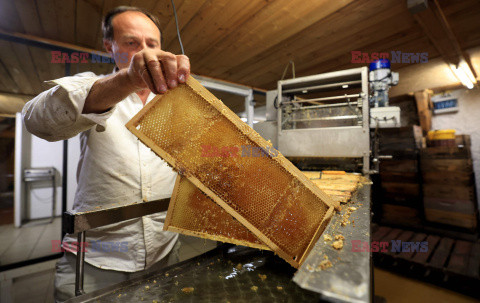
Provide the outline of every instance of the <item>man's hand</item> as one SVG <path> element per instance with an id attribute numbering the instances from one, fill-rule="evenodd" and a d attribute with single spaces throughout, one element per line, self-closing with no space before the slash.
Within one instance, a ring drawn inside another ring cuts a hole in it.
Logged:
<path id="1" fill-rule="evenodd" d="M 133 56 L 127 71 L 128 76 L 133 86 L 139 90 L 149 88 L 154 94 L 163 94 L 169 89 L 176 87 L 178 83 L 184 83 L 189 75 L 190 73 L 190 63 L 188 57 L 184 55 L 177 55 L 157 49 L 153 49 L 145 48 Z"/>
<path id="2" fill-rule="evenodd" d="M 102 113 L 109 109 L 132 93 L 149 88 L 154 94 L 163 94 L 169 89 L 176 87 L 178 83 L 184 83 L 190 74 L 190 63 L 188 57 L 181 55 L 176 55 L 156 49 L 144 49 L 133 56 L 128 68 L 121 69 L 115 74 L 97 80 L 92 87 L 85 101 L 82 113 Z"/>

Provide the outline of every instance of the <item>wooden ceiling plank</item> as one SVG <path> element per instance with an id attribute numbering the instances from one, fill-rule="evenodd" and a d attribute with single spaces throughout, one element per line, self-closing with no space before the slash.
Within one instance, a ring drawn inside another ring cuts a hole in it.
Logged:
<path id="1" fill-rule="evenodd" d="M 3 77 L 0 77 L 0 92 L 10 92 L 9 88 L 6 85 L 2 80 Z"/>
<path id="2" fill-rule="evenodd" d="M 55 0 L 43 0 L 38 3 L 38 9 L 40 21 L 46 37 L 50 39 L 59 39 L 57 19 L 55 7 Z"/>
<path id="3" fill-rule="evenodd" d="M 477 5 L 470 7 L 467 11 L 462 11 L 456 14 L 447 15 L 445 12 L 445 14 L 448 19 L 451 26 L 453 32 L 455 33 L 460 46 L 463 50 L 474 47 L 480 45 L 480 32 L 478 28 L 480 17 L 480 1 L 477 1 Z"/>
<path id="4" fill-rule="evenodd" d="M 380 40 L 364 45 L 357 49 L 367 53 L 376 52 L 391 52 L 391 50 L 399 50 L 403 52 L 428 52 L 429 54 L 429 59 L 439 54 L 433 48 L 425 36 L 418 32 L 412 35 L 407 33 L 415 32 L 411 29 L 391 35 Z M 358 67 L 367 66 L 369 63 L 352 63 L 350 50 L 346 52 L 339 53 L 331 52 L 332 56 L 326 57 L 320 62 L 313 62 L 300 68 L 297 68 L 296 72 L 297 76 L 303 76 Z M 248 80 L 248 83 L 254 83 L 261 87 L 271 88 L 276 86 L 276 81 L 267 80 L 264 73 L 263 75 L 258 75 L 254 78 Z M 400 68 L 403 64 L 392 64 L 392 68 Z M 276 74 L 280 75 L 283 70 L 275 69 Z M 430 52 L 435 51 L 435 53 Z"/>
<path id="5" fill-rule="evenodd" d="M 39 36 L 44 36 L 44 34 L 37 9 L 36 1 L 26 0 L 17 0 L 13 2 L 15 2 L 15 6 L 26 33 Z"/>
<path id="6" fill-rule="evenodd" d="M 239 12 L 245 3 L 241 1 L 232 2 L 227 0 L 218 0 L 216 1 L 209 1 L 200 9 L 195 17 L 183 30 L 183 36 L 182 40 L 185 48 L 188 50 L 187 54 L 193 59 L 193 55 L 199 51 L 202 52 L 202 47 L 205 50 L 205 40 L 210 40 L 206 44 L 210 44 L 217 39 L 219 30 L 224 30 L 222 27 L 226 24 L 230 24 L 234 22 L 232 19 L 236 13 L 239 16 Z M 174 43 L 174 46 L 169 45 L 169 49 L 174 53 L 178 53 L 180 50 L 178 43 Z M 249 1 L 250 4 L 255 1 Z"/>
<path id="7" fill-rule="evenodd" d="M 0 40 L 0 58 L 3 64 L 8 71 L 11 77 L 15 82 L 17 86 L 23 94 L 34 94 L 34 90 L 26 74 L 22 68 L 20 62 L 26 59 L 21 57 L 16 56 L 19 55 L 14 51 L 12 47 L 12 43 L 8 42 L 9 41 Z"/>
<path id="8" fill-rule="evenodd" d="M 197 27 L 202 29 L 194 35 L 186 35 L 192 37 L 191 39 L 187 39 L 185 42 L 189 49 L 188 54 L 192 62 L 200 62 L 204 56 L 212 51 L 215 45 L 215 41 L 221 41 L 227 37 L 231 32 L 240 27 L 254 15 L 266 7 L 267 3 L 263 0 L 251 0 L 246 2 L 238 1 L 230 2 L 217 16 L 202 24 L 203 25 Z"/>
<path id="9" fill-rule="evenodd" d="M 101 28 L 101 17 L 102 9 L 103 5 L 102 0 L 77 0 L 76 15 L 76 44 L 86 46 L 91 48 L 95 48 L 97 44 L 96 39 Z"/>
<path id="10" fill-rule="evenodd" d="M 174 18 L 173 10 L 171 5 L 171 1 L 169 0 L 161 0 L 157 2 L 155 6 L 151 12 L 152 13 L 158 17 L 160 25 L 160 28 L 165 28 L 170 20 Z"/>
<path id="11" fill-rule="evenodd" d="M 13 79 L 9 72 L 7 67 L 3 64 L 2 60 L 0 60 L 0 76 L 1 74 L 0 80 L 6 88 L 8 92 L 17 93 L 22 93 L 20 89 Z"/>
<path id="12" fill-rule="evenodd" d="M 50 60 L 51 62 L 51 57 L 48 61 L 45 55 L 45 50 L 40 48 L 34 47 L 29 47 L 28 46 L 35 69 L 39 75 L 39 79 L 42 83 L 42 89 L 44 89 L 48 86 L 42 82 L 52 80 L 50 69 L 49 65 L 51 65 Z"/>
<path id="13" fill-rule="evenodd" d="M 187 25 L 196 14 L 201 7 L 205 4 L 206 0 L 198 0 L 196 1 L 183 1 L 181 4 L 180 1 L 176 2 L 177 13 L 179 26 L 179 31 L 182 33 L 183 28 Z M 164 39 L 162 48 L 170 51 L 171 43 L 178 43 L 176 28 L 175 19 L 171 18 L 168 22 L 165 28 L 163 29 Z"/>
<path id="14" fill-rule="evenodd" d="M 460 61 L 462 56 L 462 51 L 458 42 L 446 18 L 436 0 L 429 1 L 429 8 L 423 11 L 413 15 L 415 19 L 433 44 L 442 55 L 446 62 L 457 65 Z"/>
<path id="15" fill-rule="evenodd" d="M 18 32 L 25 32 L 19 16 L 17 10 L 13 1 L 9 0 L 0 0 L 0 28 L 7 31 Z"/>
<path id="16" fill-rule="evenodd" d="M 14 115 L 18 112 L 21 112 L 26 102 L 32 98 L 32 96 L 19 95 L 5 94 L 0 94 L 0 114 L 3 115 L 7 114 L 8 115 Z"/>
<path id="17" fill-rule="evenodd" d="M 298 73 L 301 75 L 308 75 L 332 71 L 353 68 L 357 67 L 368 66 L 368 63 L 359 64 L 351 63 L 351 54 L 345 54 L 346 56 L 326 60 L 325 62 L 318 63 L 303 69 Z M 392 43 L 387 49 L 393 50 L 399 50 L 402 52 L 411 53 L 418 52 L 419 47 L 423 52 L 427 52 L 429 55 L 428 59 L 431 60 L 439 56 L 438 52 L 434 48 L 429 42 L 427 38 L 423 36 L 419 36 L 418 38 L 407 42 L 403 41 L 396 45 Z M 392 70 L 396 70 L 411 64 L 392 63 Z M 379 41 L 375 44 L 379 47 L 383 46 L 382 41 Z M 368 49 L 371 47 L 365 47 L 364 49 Z M 390 39 L 383 39 L 386 41 Z"/>
<path id="18" fill-rule="evenodd" d="M 51 63 L 51 57 L 52 59 L 51 51 L 47 50 L 42 50 L 43 56 L 45 61 L 49 62 L 48 67 L 49 65 L 50 74 L 49 78 L 51 79 L 55 79 L 60 78 L 65 76 L 65 63 Z"/>
<path id="19" fill-rule="evenodd" d="M 378 20 L 382 19 L 393 24 L 398 24 L 395 28 L 396 31 L 400 31 L 409 25 L 405 23 L 394 23 L 390 20 L 396 17 L 395 21 L 400 21 L 403 17 L 395 16 L 396 12 L 391 6 L 381 13 L 377 11 L 370 11 L 374 14 L 378 14 L 377 18 L 369 18 L 368 14 L 351 20 L 356 26 L 347 22 L 340 27 L 338 22 L 333 25 L 334 20 L 327 19 L 300 33 L 293 39 L 276 46 L 261 54 L 252 58 L 241 65 L 238 65 L 221 75 L 217 77 L 222 78 L 230 78 L 234 81 L 242 83 L 253 73 L 260 73 L 258 66 L 261 66 L 260 70 L 283 69 L 286 63 L 293 59 L 296 64 L 300 64 L 324 57 L 335 55 L 339 52 L 348 52 L 356 50 L 370 40 L 373 34 L 377 40 L 381 32 L 382 37 L 388 36 L 392 30 L 378 25 Z M 314 32 L 314 28 L 323 28 L 322 27 L 328 28 L 315 38 L 310 33 Z M 329 38 L 329 44 L 313 44 L 312 41 L 322 41 Z M 338 19 L 342 14 L 336 16 L 332 16 L 332 19 Z M 331 31 L 332 29 L 336 33 L 332 38 Z"/>
<path id="20" fill-rule="evenodd" d="M 144 9 L 149 12 L 152 12 L 154 9 L 158 1 L 159 0 L 133 0 L 130 2 L 130 6 L 137 7 Z M 162 0 L 164 1 L 166 0 Z"/>
<path id="21" fill-rule="evenodd" d="M 236 56 L 237 52 L 230 50 L 236 57 L 232 57 L 228 51 L 218 55 L 217 61 L 211 63 L 215 67 L 215 71 L 207 69 L 200 69 L 198 73 L 208 74 L 217 77 L 227 79 L 230 77 L 237 80 L 252 72 L 252 64 L 258 68 L 260 61 L 262 67 L 266 65 L 281 65 L 284 67 L 287 62 L 293 59 L 300 57 L 319 45 L 323 45 L 322 41 L 329 41 L 333 39 L 339 40 L 339 37 L 348 37 L 354 34 L 358 34 L 362 35 L 362 30 L 375 24 L 378 17 L 383 18 L 378 13 L 384 11 L 389 14 L 388 10 L 395 4 L 396 0 L 387 0 L 380 2 L 372 0 L 363 3 L 356 2 L 313 24 L 309 27 L 298 32 L 293 36 L 253 56 L 248 56 L 248 59 L 240 58 Z M 353 41 L 351 40 L 342 40 L 340 45 L 346 45 L 345 41 Z M 349 19 L 344 17 L 349 15 Z M 233 61 L 237 65 L 232 65 Z"/>
<path id="22" fill-rule="evenodd" d="M 474 7 L 480 5 L 479 1 L 477 0 L 467 0 L 457 1 L 459 0 L 447 1 L 443 0 L 442 3 L 442 9 L 444 13 L 447 17 L 451 17 L 455 14 L 467 12 L 473 8 L 471 7 Z"/>
<path id="23" fill-rule="evenodd" d="M 198 67 L 201 68 L 206 67 L 215 63 L 221 66 L 224 64 L 231 65 L 232 60 L 240 65 L 249 59 L 273 47 L 294 36 L 343 8 L 347 7 L 353 2 L 349 0 L 337 1 L 317 1 L 306 5 L 297 1 L 280 0 L 272 2 L 250 20 L 241 26 L 227 37 L 218 43 L 214 51 L 206 55 L 203 64 Z M 230 57 L 228 54 L 235 54 L 235 58 Z"/>
<path id="24" fill-rule="evenodd" d="M 55 40 L 61 41 L 67 43 L 75 44 L 76 39 L 75 24 L 75 0 L 55 0 L 55 13 L 57 17 L 57 22 L 58 36 Z"/>
<path id="25" fill-rule="evenodd" d="M 388 30 L 376 32 L 378 39 L 372 43 L 369 39 L 358 39 L 358 43 L 354 44 L 356 50 L 369 53 L 376 52 L 387 52 L 390 56 L 390 60 L 392 60 L 391 51 L 399 51 L 403 53 L 427 53 L 433 56 L 432 50 L 435 51 L 430 45 L 428 39 L 420 33 L 414 31 L 414 27 L 408 27 L 404 29 L 397 27 L 401 31 L 392 33 Z M 344 54 L 342 64 L 351 64 L 352 56 L 349 48 L 345 47 L 343 48 L 337 48 L 337 51 L 330 49 L 325 50 L 323 56 L 317 54 L 305 56 L 314 59 L 307 61 L 302 61 L 297 64 L 298 73 L 307 75 L 332 70 L 339 70 L 334 66 L 339 64 L 335 61 L 339 58 L 339 54 Z M 392 63 L 392 66 L 397 66 L 408 65 L 412 63 Z M 353 64 L 350 66 L 365 66 L 369 63 L 363 63 L 361 64 Z M 395 18 L 390 18 L 390 20 L 395 21 Z M 359 44 L 363 42 L 365 44 Z M 409 34 L 413 32 L 414 34 Z"/>
<path id="26" fill-rule="evenodd" d="M 196 13 L 194 18 L 191 19 L 186 26 L 184 26 L 181 33 L 182 37 L 182 41 L 187 54 L 190 54 L 195 47 L 195 42 L 200 39 L 196 37 L 201 34 L 205 29 L 215 22 L 216 18 L 226 10 L 228 5 L 228 0 L 218 0 L 214 1 L 210 0 L 205 2 L 201 8 Z M 170 35 L 171 37 L 173 33 L 173 39 L 171 39 L 171 43 L 166 46 L 168 50 L 174 53 L 179 53 L 180 49 L 177 37 L 176 36 L 176 30 Z"/>

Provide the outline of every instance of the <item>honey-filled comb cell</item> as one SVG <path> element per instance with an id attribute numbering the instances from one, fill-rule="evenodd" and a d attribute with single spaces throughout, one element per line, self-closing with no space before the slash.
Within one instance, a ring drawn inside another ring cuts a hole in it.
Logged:
<path id="1" fill-rule="evenodd" d="M 263 243 L 296 268 L 302 263 L 325 228 L 339 202 L 333 200 L 320 189 L 289 161 L 218 99 L 190 76 L 185 84 L 182 84 L 164 94 L 153 99 L 127 124 L 127 128 L 158 155 L 245 227 Z"/>
<path id="2" fill-rule="evenodd" d="M 216 241 L 220 241 L 240 245 L 266 250 L 271 250 L 264 244 L 252 233 L 238 221 L 199 189 L 185 177 L 178 175 L 176 181 L 169 207 L 164 228 L 166 230 Z"/>

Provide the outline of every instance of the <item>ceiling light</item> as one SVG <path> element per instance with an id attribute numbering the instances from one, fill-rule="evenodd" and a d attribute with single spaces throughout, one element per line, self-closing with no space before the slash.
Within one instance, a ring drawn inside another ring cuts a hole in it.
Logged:
<path id="1" fill-rule="evenodd" d="M 465 68 L 461 67 L 456 67 L 455 65 L 451 64 L 450 63 L 450 67 L 453 72 L 460 82 L 469 89 L 471 89 L 474 87 L 474 83 L 465 71 Z M 467 67 L 469 71 L 468 64 L 467 66 Z"/>
<path id="2" fill-rule="evenodd" d="M 470 68 L 466 62 L 465 61 L 461 61 L 459 65 L 459 69 L 460 67 L 468 77 L 473 84 L 475 84 L 477 82 L 474 75 L 473 74 Z"/>

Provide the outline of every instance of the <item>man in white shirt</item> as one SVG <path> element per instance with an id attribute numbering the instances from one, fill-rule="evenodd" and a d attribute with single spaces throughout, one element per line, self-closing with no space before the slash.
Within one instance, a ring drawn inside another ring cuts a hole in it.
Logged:
<path id="1" fill-rule="evenodd" d="M 176 55 L 161 50 L 159 23 L 154 16 L 138 8 L 118 7 L 105 16 L 103 22 L 104 46 L 116 61 L 117 71 L 107 76 L 97 76 L 88 72 L 51 81 L 55 86 L 39 95 L 27 103 L 22 112 L 26 128 L 33 134 L 49 141 L 64 140 L 80 134 L 81 154 L 77 172 L 78 183 L 73 210 L 79 212 L 160 199 L 171 195 L 176 173 L 125 128 L 125 124 L 156 94 L 161 94 L 185 81 L 190 72 L 189 58 L 183 55 Z M 86 233 L 88 243 L 97 243 L 96 250 L 87 249 L 86 256 L 84 289 L 87 293 L 162 267 L 174 261 L 178 234 L 162 231 L 165 213 L 159 213 L 91 230 Z M 58 302 L 74 296 L 75 255 L 66 253 L 58 262 L 55 280 L 55 297 Z M 106 242 L 123 249 L 102 250 L 98 244 Z M 63 243 L 76 242 L 76 235 L 67 235 Z"/>

